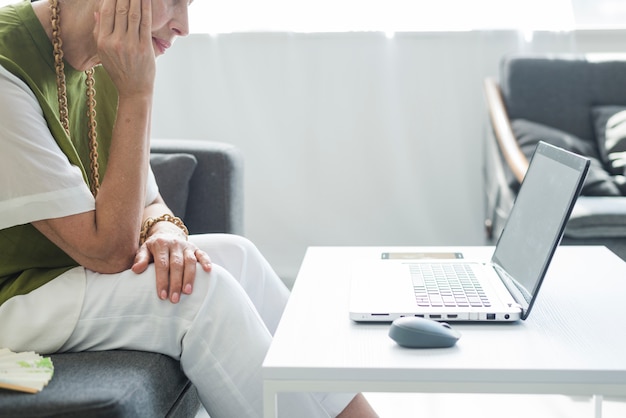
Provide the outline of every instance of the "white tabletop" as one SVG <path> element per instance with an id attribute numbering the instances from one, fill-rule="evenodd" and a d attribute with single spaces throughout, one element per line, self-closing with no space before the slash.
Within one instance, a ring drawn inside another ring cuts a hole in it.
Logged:
<path id="1" fill-rule="evenodd" d="M 626 306 L 626 264 L 604 247 L 562 247 L 557 251 L 533 310 L 527 320 L 514 323 L 452 324 L 463 335 L 455 347 L 442 349 L 407 349 L 398 346 L 387 336 L 389 324 L 356 324 L 348 318 L 349 281 L 351 264 L 354 260 L 379 257 L 383 251 L 447 251 L 460 249 L 443 247 L 312 247 L 308 249 L 285 312 L 263 366 L 266 402 L 279 391 L 381 391 L 535 393 L 626 395 L 626 328 L 622 306 Z M 489 259 L 493 247 L 462 247 L 465 258 Z M 273 405 L 265 412 L 274 414 Z"/>

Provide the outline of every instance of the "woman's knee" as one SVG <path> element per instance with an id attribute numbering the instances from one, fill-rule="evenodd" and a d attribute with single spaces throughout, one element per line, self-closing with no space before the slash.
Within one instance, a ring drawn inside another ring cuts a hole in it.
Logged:
<path id="1" fill-rule="evenodd" d="M 232 273 L 235 277 L 240 278 L 243 270 L 251 263 L 254 265 L 261 265 L 265 268 L 267 268 L 265 260 L 256 246 L 251 241 L 244 237 L 236 235 L 226 234 L 207 234 L 201 235 L 190 236 L 190 238 L 199 248 L 207 253 L 214 264 L 220 265 Z"/>
<path id="2" fill-rule="evenodd" d="M 236 251 L 245 253 L 248 252 L 258 252 L 257 247 L 248 239 L 240 235 L 228 234 L 201 234 L 199 235 L 192 235 L 189 237 L 197 246 L 211 255 L 212 251 L 214 253 Z"/>
<path id="3" fill-rule="evenodd" d="M 224 301 L 224 308 L 226 309 L 231 306 L 241 303 L 247 303 L 248 298 L 244 290 L 237 279 L 226 269 L 220 265 L 214 264 L 210 272 L 203 272 L 203 276 L 206 275 L 206 278 L 201 276 L 196 278 L 206 282 L 207 290 L 206 289 L 207 298 L 212 298 L 216 300 L 206 302 L 215 305 L 217 301 Z"/>

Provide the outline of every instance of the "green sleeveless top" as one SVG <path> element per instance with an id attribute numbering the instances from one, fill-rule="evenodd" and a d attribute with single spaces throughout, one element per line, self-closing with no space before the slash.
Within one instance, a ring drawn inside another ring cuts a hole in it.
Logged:
<path id="1" fill-rule="evenodd" d="M 0 9 L 0 65 L 26 83 L 35 95 L 41 107 L 48 126 L 59 147 L 73 165 L 81 168 L 85 182 L 89 182 L 89 149 L 86 86 L 84 72 L 76 71 L 66 63 L 65 68 L 71 137 L 67 136 L 60 122 L 52 44 L 34 13 L 30 1 L 26 0 L 21 3 Z M 14 296 L 28 293 L 50 281 L 77 265 L 75 261 L 40 233 L 30 223 L 0 230 L 0 304 Z M 102 67 L 96 67 L 94 74 L 97 103 L 96 110 L 100 178 L 104 178 L 112 129 L 115 120 L 117 107 L 117 90 Z"/>

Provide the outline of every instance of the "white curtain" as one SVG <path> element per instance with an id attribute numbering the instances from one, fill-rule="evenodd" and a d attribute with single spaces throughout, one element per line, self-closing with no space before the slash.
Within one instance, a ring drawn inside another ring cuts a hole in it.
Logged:
<path id="1" fill-rule="evenodd" d="M 288 284 L 295 277 L 307 245 L 483 245 L 482 142 L 486 116 L 481 83 L 485 76 L 497 76 L 500 56 L 514 51 L 559 52 L 614 52 L 622 49 L 626 33 L 621 31 L 520 34 L 514 31 L 474 32 L 400 33 L 390 39 L 377 32 L 306 34 L 280 33 L 254 33 L 219 35 L 193 35 L 179 41 L 159 62 L 153 124 L 153 137 L 210 139 L 229 142 L 241 148 L 245 159 L 246 233 L 261 249 Z"/>

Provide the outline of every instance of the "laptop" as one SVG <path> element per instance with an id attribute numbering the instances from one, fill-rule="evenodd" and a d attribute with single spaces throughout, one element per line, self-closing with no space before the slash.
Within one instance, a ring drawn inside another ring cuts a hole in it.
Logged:
<path id="1" fill-rule="evenodd" d="M 411 258 L 401 256 L 357 261 L 353 264 L 350 294 L 350 318 L 357 322 L 389 322 L 401 316 L 415 316 L 444 321 L 512 321 L 525 320 L 530 313 L 553 255 L 561 240 L 566 224 L 583 185 L 590 163 L 588 159 L 543 142 L 539 142 L 530 161 L 528 169 L 508 219 L 498 240 L 490 261 L 464 259 L 462 252 L 454 251 Z"/>

